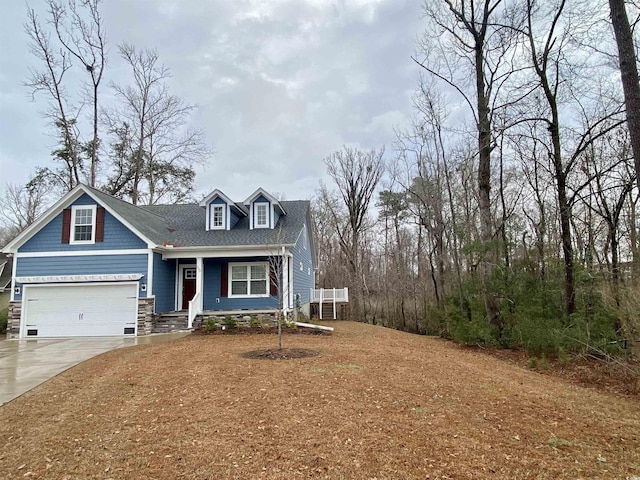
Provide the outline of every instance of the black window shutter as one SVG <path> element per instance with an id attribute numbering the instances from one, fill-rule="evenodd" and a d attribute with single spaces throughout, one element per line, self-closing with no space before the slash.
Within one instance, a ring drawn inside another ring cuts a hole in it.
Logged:
<path id="1" fill-rule="evenodd" d="M 104 232 L 105 210 L 103 207 L 97 207 L 96 216 L 96 225 L 95 242 L 104 242 Z"/>
<path id="2" fill-rule="evenodd" d="M 61 242 L 66 244 L 70 243 L 71 218 L 71 210 L 72 209 L 68 208 L 63 210 L 62 225 L 62 237 Z"/>
<path id="3" fill-rule="evenodd" d="M 227 264 L 226 262 L 221 264 L 221 275 L 220 296 L 223 297 L 228 297 L 228 262 Z"/>

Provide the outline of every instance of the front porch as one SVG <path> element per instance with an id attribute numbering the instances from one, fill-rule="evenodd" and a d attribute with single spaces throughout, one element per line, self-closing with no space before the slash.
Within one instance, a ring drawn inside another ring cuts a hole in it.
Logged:
<path id="1" fill-rule="evenodd" d="M 209 316 L 228 316 L 239 317 L 262 314 L 271 314 L 279 310 L 286 312 L 292 311 L 295 304 L 293 285 L 293 268 L 292 255 L 285 251 L 277 255 L 249 255 L 238 252 L 233 256 L 204 256 L 185 257 L 183 251 L 176 259 L 166 254 L 154 259 L 155 275 L 153 288 L 156 299 L 156 330 L 169 331 L 180 328 L 191 329 L 198 318 Z"/>

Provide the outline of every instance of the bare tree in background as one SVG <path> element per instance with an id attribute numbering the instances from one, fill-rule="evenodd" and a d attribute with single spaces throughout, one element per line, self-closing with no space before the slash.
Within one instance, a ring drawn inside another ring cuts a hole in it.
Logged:
<path id="1" fill-rule="evenodd" d="M 51 44 L 50 35 L 44 31 L 33 9 L 27 9 L 28 21 L 25 25 L 25 30 L 31 40 L 30 47 L 31 52 L 41 63 L 41 69 L 31 68 L 25 84 L 30 90 L 33 97 L 41 93 L 45 94 L 49 99 L 49 106 L 43 113 L 44 117 L 49 119 L 59 133 L 59 146 L 53 153 L 54 160 L 62 162 L 64 166 L 60 169 L 50 171 L 64 191 L 69 191 L 81 182 L 81 176 L 83 167 L 81 154 L 77 119 L 80 109 L 76 107 L 70 102 L 68 93 L 64 87 L 66 74 L 71 67 L 71 62 L 68 51 L 58 49 Z"/>
<path id="2" fill-rule="evenodd" d="M 326 202 L 335 225 L 340 247 L 347 261 L 352 284 L 356 294 L 353 302 L 355 314 L 366 320 L 365 293 L 366 284 L 364 280 L 361 262 L 362 258 L 361 244 L 364 232 L 369 228 L 368 210 L 375 191 L 384 171 L 383 148 L 379 150 L 374 149 L 367 152 L 345 146 L 342 151 L 336 151 L 324 160 L 328 173 L 334 182 L 346 213 L 345 217 L 333 202 Z M 327 188 L 321 185 L 321 191 Z"/>
<path id="3" fill-rule="evenodd" d="M 50 204 L 48 195 L 51 189 L 46 172 L 38 171 L 24 187 L 16 184 L 6 184 L 4 195 L 0 200 L 0 223 L 4 227 L 6 239 L 11 239 L 28 227 Z"/>
<path id="4" fill-rule="evenodd" d="M 454 88 L 464 99 L 473 113 L 477 129 L 478 166 L 477 173 L 478 200 L 482 246 L 479 268 L 483 285 L 483 294 L 487 318 L 492 325 L 502 326 L 502 321 L 495 296 L 489 285 L 493 270 L 491 254 L 495 249 L 491 246 L 494 239 L 494 224 L 491 205 L 491 154 L 494 147 L 493 114 L 501 107 L 497 102 L 499 90 L 513 72 L 509 62 L 511 56 L 510 49 L 516 37 L 513 13 L 517 10 L 507 8 L 501 0 L 427 0 L 424 4 L 424 15 L 429 24 L 419 47 L 424 58 L 416 62 L 432 76 Z"/>
<path id="5" fill-rule="evenodd" d="M 131 70 L 133 82 L 128 85 L 112 85 L 121 106 L 105 113 L 105 117 L 111 133 L 116 136 L 111 145 L 112 172 L 107 180 L 106 191 L 113 195 L 130 200 L 133 204 L 155 204 L 160 201 L 169 202 L 180 202 L 192 191 L 195 174 L 192 166 L 203 161 L 212 152 L 205 145 L 203 133 L 199 130 L 190 130 L 185 127 L 195 107 L 169 92 L 167 81 L 171 75 L 169 69 L 160 64 L 157 50 L 139 50 L 127 43 L 119 46 L 119 53 Z"/>
<path id="6" fill-rule="evenodd" d="M 55 0 L 47 0 L 51 21 L 59 41 L 68 54 L 67 58 L 73 57 L 79 62 L 90 79 L 87 95 L 87 100 L 91 103 L 92 139 L 84 145 L 90 161 L 88 182 L 91 186 L 95 186 L 98 168 L 99 128 L 99 119 L 98 115 L 99 105 L 99 89 L 106 65 L 106 37 L 99 9 L 100 0 L 81 0 L 80 5 L 74 0 L 68 0 L 66 5 Z"/>

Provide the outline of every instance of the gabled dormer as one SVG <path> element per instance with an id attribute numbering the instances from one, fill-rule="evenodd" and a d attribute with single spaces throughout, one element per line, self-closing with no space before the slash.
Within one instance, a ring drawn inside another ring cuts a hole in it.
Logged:
<path id="1" fill-rule="evenodd" d="M 231 230 L 242 216 L 247 214 L 222 192 L 216 189 L 201 201 L 199 205 L 205 208 L 206 214 L 206 230 Z"/>
<path id="2" fill-rule="evenodd" d="M 277 199 L 261 188 L 259 188 L 243 202 L 249 211 L 249 227 L 251 230 L 256 229 L 265 229 L 263 228 L 273 229 L 277 223 L 280 216 L 287 214 L 280 204 Z"/>

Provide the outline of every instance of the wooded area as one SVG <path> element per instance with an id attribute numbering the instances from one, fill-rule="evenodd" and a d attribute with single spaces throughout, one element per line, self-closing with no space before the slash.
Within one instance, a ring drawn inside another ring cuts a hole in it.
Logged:
<path id="1" fill-rule="evenodd" d="M 467 343 L 521 347 L 534 354 L 556 356 L 574 350 L 600 355 L 631 353 L 640 340 L 638 281 L 640 254 L 637 231 L 638 192 L 632 142 L 637 99 L 631 93 L 624 96 L 619 74 L 629 68 L 628 48 L 630 25 L 624 7 L 579 1 L 440 0 L 424 2 L 425 28 L 414 60 L 423 72 L 414 99 L 412 127 L 400 131 L 385 164 L 373 161 L 374 155 L 346 148 L 325 160 L 335 185 L 321 187 L 314 203 L 320 287 L 349 286 L 356 301 L 351 307 L 352 318 L 424 334 L 435 334 Z M 358 181 L 353 188 L 345 171 L 366 172 L 369 177 L 382 179 L 378 185 Z M 361 191 L 375 192 L 375 212 L 363 219 L 357 207 L 367 207 L 369 197 Z M 621 48 L 619 64 L 615 38 L 628 40 Z M 637 74 L 628 84 L 638 86 Z"/>

